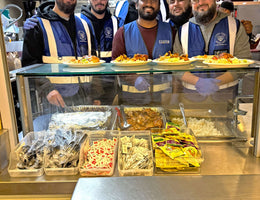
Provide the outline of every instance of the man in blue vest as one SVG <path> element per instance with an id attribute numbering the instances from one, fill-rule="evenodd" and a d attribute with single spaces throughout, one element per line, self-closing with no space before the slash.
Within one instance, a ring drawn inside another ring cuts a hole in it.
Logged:
<path id="1" fill-rule="evenodd" d="M 38 7 L 37 14 L 37 21 L 33 29 L 26 30 L 24 38 L 22 61 L 23 66 L 39 63 L 58 63 L 66 56 L 78 57 L 85 55 L 91 55 L 95 54 L 95 49 L 91 48 L 96 45 L 92 43 L 93 37 L 87 23 L 74 15 L 74 11 L 77 1 L 78 0 L 56 0 L 55 2 L 51 1 L 45 2 Z M 93 89 L 95 83 L 86 77 L 64 77 L 61 79 L 52 78 L 48 79 L 39 79 L 35 80 L 39 96 L 43 97 L 42 99 L 45 113 L 53 113 L 59 107 L 63 107 L 73 105 L 92 104 L 94 99 L 97 99 L 101 92 L 91 92 Z M 89 94 L 96 94 L 96 97 L 92 95 L 90 99 Z M 52 104 L 58 107 L 50 106 Z M 66 81 L 66 78 L 71 80 Z M 95 91 L 98 89 L 95 86 Z M 46 100 L 50 103 L 45 102 Z"/>
<path id="2" fill-rule="evenodd" d="M 82 5 L 80 17 L 87 22 L 94 34 L 96 46 L 97 54 L 100 59 L 106 60 L 106 62 L 110 62 L 112 55 L 112 43 L 114 36 L 117 31 L 118 27 L 118 21 L 116 17 L 111 15 L 110 11 L 108 7 L 108 0 L 90 0 L 88 5 Z M 113 75 L 107 75 L 105 76 L 99 76 L 102 83 L 104 94 L 100 98 L 102 104 L 111 105 L 115 96 L 116 89 L 115 76 Z"/>
<path id="3" fill-rule="evenodd" d="M 191 1 L 189 0 L 168 0 L 169 10 L 169 19 L 170 19 L 169 23 L 171 23 L 171 25 L 176 27 L 177 28 L 178 28 L 185 23 L 189 21 L 189 20 L 192 16 L 192 12 Z"/>
<path id="4" fill-rule="evenodd" d="M 89 25 L 93 31 L 97 48 L 97 54 L 100 58 L 109 62 L 111 61 L 112 48 L 112 44 L 113 38 L 118 28 L 118 21 L 116 17 L 111 15 L 110 11 L 108 7 L 108 0 L 89 0 L 90 4 L 88 5 L 83 5 L 81 9 L 81 12 L 80 17 L 86 21 Z"/>
<path id="5" fill-rule="evenodd" d="M 133 57 L 135 53 L 146 54 L 151 59 L 156 59 L 167 52 L 172 50 L 173 40 L 174 42 L 175 31 L 169 24 L 156 19 L 156 17 L 160 9 L 160 0 L 137 0 L 137 7 L 139 16 L 137 20 L 127 24 L 120 28 L 114 37 L 112 53 L 112 60 L 119 56 L 125 54 L 129 57 Z M 153 80 L 149 79 L 149 75 L 138 76 L 131 80 L 127 79 L 130 77 L 120 77 L 120 82 L 122 89 L 122 98 L 125 103 L 130 104 L 151 104 L 153 96 L 159 96 L 154 98 L 160 100 L 161 93 L 166 92 L 172 92 L 171 83 L 171 75 L 159 74 L 154 76 Z M 151 81 L 154 83 L 151 85 Z"/>
<path id="6" fill-rule="evenodd" d="M 119 19 L 119 27 L 123 26 L 123 25 L 133 21 L 137 19 L 138 17 L 138 13 L 136 8 L 136 4 L 137 0 L 119 0 L 116 4 L 116 6 L 114 12 L 115 16 Z M 160 11 L 158 14 L 157 18 L 163 21 L 166 21 L 168 17 L 169 9 L 168 5 L 166 0 L 160 0 Z"/>
<path id="7" fill-rule="evenodd" d="M 211 55 L 215 55 L 226 52 L 238 58 L 249 58 L 251 57 L 247 35 L 244 28 L 239 21 L 228 15 L 217 11 L 216 8 L 216 4 L 215 0 L 191 0 L 193 13 L 194 17 L 190 19 L 187 23 L 180 27 L 174 46 L 174 52 L 188 54 L 189 57 L 206 54 Z M 214 96 L 218 98 L 233 98 L 236 93 L 237 83 L 237 74 L 228 72 L 206 74 L 202 73 L 196 75 L 186 71 L 182 77 L 183 85 L 190 92 L 195 90 L 199 93 L 193 93 L 192 99 L 203 100 L 209 95 L 215 94 Z M 220 95 L 219 92 L 224 92 L 230 95 Z M 198 98 L 193 98 L 196 94 Z"/>

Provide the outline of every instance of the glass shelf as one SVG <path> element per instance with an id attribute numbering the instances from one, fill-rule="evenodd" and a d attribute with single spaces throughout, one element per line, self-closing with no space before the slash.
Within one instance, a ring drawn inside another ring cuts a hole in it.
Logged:
<path id="1" fill-rule="evenodd" d="M 197 61 L 187 65 L 159 65 L 155 63 L 150 63 L 146 65 L 138 66 L 117 66 L 111 63 L 105 63 L 98 66 L 92 67 L 83 67 L 79 68 L 71 67 L 65 64 L 38 64 L 22 68 L 23 69 L 16 70 L 11 72 L 17 75 L 30 76 L 60 76 L 84 75 L 115 74 L 136 73 L 151 72 L 149 73 L 158 72 L 170 73 L 174 72 L 197 71 L 195 72 L 202 71 L 221 71 L 225 70 L 234 71 L 256 71 L 260 66 L 257 62 L 248 66 L 244 67 L 224 67 L 226 68 L 210 67 L 201 62 Z"/>

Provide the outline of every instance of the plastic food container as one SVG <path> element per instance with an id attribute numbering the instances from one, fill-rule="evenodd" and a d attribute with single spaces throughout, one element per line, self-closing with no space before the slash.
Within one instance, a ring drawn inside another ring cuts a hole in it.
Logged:
<path id="1" fill-rule="evenodd" d="M 10 160 L 8 168 L 9 175 L 12 177 L 37 177 L 43 175 L 44 171 L 43 166 L 43 161 L 44 151 L 45 139 L 48 133 L 44 131 L 42 132 L 31 132 L 26 135 L 15 148 L 15 150 L 11 152 L 10 156 Z M 24 167 L 24 169 L 20 169 L 16 166 L 20 166 L 20 168 Z"/>
<path id="2" fill-rule="evenodd" d="M 204 161 L 201 149 L 198 144 L 196 138 L 190 129 L 178 130 L 173 128 L 169 129 L 151 129 L 152 140 L 155 157 L 155 172 L 158 173 L 199 173 L 201 164 Z"/>
<path id="3" fill-rule="evenodd" d="M 122 131 L 119 138 L 118 161 L 118 167 L 119 175 L 122 176 L 152 176 L 153 174 L 153 155 L 150 135 L 150 131 Z"/>
<path id="4" fill-rule="evenodd" d="M 79 170 L 81 176 L 112 176 L 114 172 L 116 162 L 117 154 L 118 136 L 119 132 L 110 130 L 111 131 L 90 131 L 87 136 L 89 136 L 84 145 L 82 145 L 80 153 Z"/>
<path id="5" fill-rule="evenodd" d="M 48 142 L 49 145 L 47 145 L 44 150 L 44 171 L 46 175 L 53 176 L 74 175 L 78 174 L 78 169 L 80 150 L 81 145 L 84 143 L 87 137 L 87 133 L 86 131 L 82 131 L 78 130 L 80 131 L 72 132 L 68 131 L 60 133 L 62 141 L 61 140 L 59 144 L 58 145 L 57 132 L 55 137 L 49 137 Z"/>

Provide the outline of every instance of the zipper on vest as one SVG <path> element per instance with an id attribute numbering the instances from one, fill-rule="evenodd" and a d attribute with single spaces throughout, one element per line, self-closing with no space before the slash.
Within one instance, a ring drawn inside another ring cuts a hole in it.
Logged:
<path id="1" fill-rule="evenodd" d="M 101 57 L 100 53 L 101 49 L 100 51 L 101 48 L 99 43 L 98 48 L 98 55 L 97 55 L 100 59 Z"/>

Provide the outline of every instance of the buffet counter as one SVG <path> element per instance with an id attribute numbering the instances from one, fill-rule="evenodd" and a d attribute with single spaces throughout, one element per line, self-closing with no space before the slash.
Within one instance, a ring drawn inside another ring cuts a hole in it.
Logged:
<path id="1" fill-rule="evenodd" d="M 244 124 L 249 124 L 249 122 L 242 122 L 240 116 L 244 108 L 225 101 L 225 105 L 210 102 L 198 104 L 185 104 L 186 114 L 198 113 L 199 106 L 208 106 L 206 112 L 210 119 L 225 117 L 231 121 L 225 121 L 234 129 L 239 128 L 241 135 L 236 135 L 225 140 L 199 140 L 199 144 L 203 155 L 204 161 L 198 171 L 194 171 L 173 173 L 160 173 L 155 170 L 152 176 L 147 177 L 141 176 L 131 176 L 120 177 L 117 166 L 112 177 L 86 177 L 79 175 L 64 175 L 58 176 L 44 175 L 37 177 L 10 177 L 7 169 L 3 171 L 0 177 L 0 193 L 1 197 L 21 199 L 71 199 L 84 199 L 88 197 L 92 199 L 168 199 L 173 196 L 184 199 L 219 199 L 245 197 L 258 199 L 260 195 L 256 187 L 259 183 L 260 171 L 259 147 L 258 118 L 259 94 L 255 93 L 252 116 L 249 120 L 252 122 L 252 133 L 246 126 L 240 127 Z M 221 68 L 209 67 L 199 62 L 185 66 L 160 66 L 156 64 L 152 64 L 145 66 L 132 68 L 120 67 L 109 64 L 103 64 L 97 68 L 74 68 L 64 64 L 59 64 L 49 65 L 49 64 L 30 66 L 16 71 L 20 99 L 22 111 L 23 131 L 25 135 L 33 130 L 33 120 L 36 114 L 44 114 L 36 112 L 31 104 L 32 94 L 27 92 L 35 87 L 27 83 L 30 81 L 48 77 L 77 76 L 88 77 L 116 76 L 124 75 L 131 76 L 131 74 L 140 73 L 161 74 L 163 76 L 170 74 L 174 77 L 178 77 L 179 73 L 187 71 L 201 72 L 205 73 L 212 72 L 217 73 L 226 70 L 236 73 L 241 77 L 245 74 L 250 73 L 255 74 L 256 78 L 255 86 L 259 86 L 259 62 L 249 66 L 243 66 L 228 68 Z M 181 101 L 173 102 L 171 106 L 176 109 L 176 105 Z M 188 112 L 194 108 L 198 110 L 194 112 Z M 235 116 L 239 121 L 233 120 Z M 170 105 L 165 103 L 165 107 Z M 255 137 L 255 146 L 253 140 Z"/>

